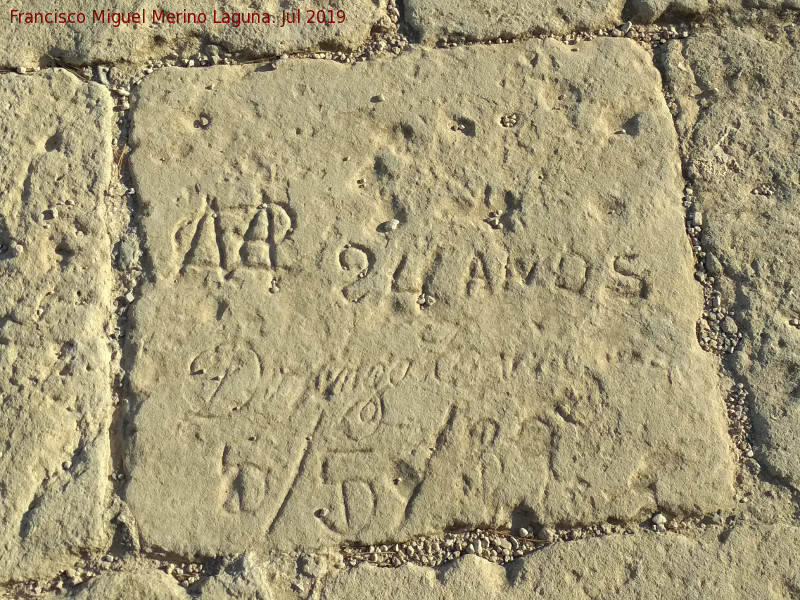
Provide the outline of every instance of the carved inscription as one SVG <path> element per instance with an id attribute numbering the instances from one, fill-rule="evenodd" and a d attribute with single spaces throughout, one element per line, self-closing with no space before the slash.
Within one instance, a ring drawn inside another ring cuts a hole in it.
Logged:
<path id="1" fill-rule="evenodd" d="M 205 350 L 192 361 L 189 372 L 197 386 L 196 397 L 201 400 L 200 410 L 209 415 L 222 415 L 240 409 L 249 402 L 255 389 L 256 382 L 262 374 L 259 359 L 255 352 L 244 344 L 239 342 L 225 342 Z"/>
<path id="2" fill-rule="evenodd" d="M 536 286 L 552 287 L 585 296 L 591 276 L 597 278 L 599 285 L 621 296 L 646 299 L 649 286 L 646 275 L 635 271 L 630 257 L 598 256 L 588 259 L 570 253 L 520 256 L 516 253 L 508 252 L 504 263 L 488 260 L 482 253 L 463 259 L 457 252 L 424 254 L 403 253 L 393 269 L 380 250 L 371 251 L 364 247 L 349 246 L 338 255 L 343 270 L 353 274 L 352 281 L 342 289 L 342 294 L 349 302 L 360 303 L 369 293 L 382 294 L 412 293 L 418 301 L 419 308 L 426 309 L 450 294 L 460 298 L 473 299 Z M 364 279 L 379 277 L 386 282 L 383 290 Z M 495 249 L 496 254 L 507 252 L 498 244 Z M 382 265 L 383 272 L 376 271 L 376 262 Z M 431 264 L 426 271 L 422 265 Z"/>
<path id="3" fill-rule="evenodd" d="M 365 242 L 349 242 L 336 252 L 335 264 L 343 274 L 341 294 L 345 300 L 357 304 L 370 295 L 413 294 L 418 308 L 426 309 L 449 296 L 472 299 L 533 286 L 544 286 L 585 296 L 591 277 L 599 279 L 600 285 L 622 297 L 647 299 L 651 286 L 646 272 L 636 265 L 642 261 L 634 254 L 584 257 L 569 251 L 545 254 L 505 248 L 501 240 L 490 241 L 491 252 L 464 252 L 473 242 L 465 237 L 460 249 L 397 250 Z M 228 273 L 240 268 L 259 269 L 273 273 L 290 268 L 300 257 L 294 238 L 297 218 L 294 210 L 280 203 L 265 202 L 254 209 L 240 208 L 220 210 L 218 198 L 205 197 L 205 210 L 196 219 L 181 226 L 174 236 L 178 245 L 183 248 L 182 272 L 192 269 L 222 269 Z M 513 231 L 524 235 L 525 226 L 518 222 Z M 523 206 L 524 197 L 518 197 L 515 206 Z M 376 286 L 376 278 L 384 282 Z"/>
<path id="4" fill-rule="evenodd" d="M 263 505 L 272 487 L 271 480 L 275 475 L 270 468 L 253 462 L 251 453 L 242 451 L 241 445 L 226 445 L 223 451 L 222 459 L 224 488 L 223 508 L 230 513 L 242 511 L 254 513 Z"/>
<path id="5" fill-rule="evenodd" d="M 682 180 L 671 137 L 675 133 L 649 56 L 629 45 L 600 39 L 578 52 L 537 41 L 432 54 L 406 53 L 392 61 L 369 61 L 351 66 L 289 60 L 276 71 L 185 72 L 165 69 L 144 80 L 134 124 L 138 146 L 132 157 L 151 272 L 133 309 L 131 387 L 136 397 L 126 495 L 148 544 L 209 556 L 255 549 L 314 552 L 346 542 L 377 544 L 456 527 L 514 523 L 520 513 L 541 524 L 637 519 L 660 502 L 679 512 L 718 509 L 713 500 L 726 494 L 725 430 L 711 413 L 716 383 L 715 367 L 698 354 L 694 328 L 698 298 L 679 202 Z M 633 114 L 642 125 L 634 137 L 613 134 Z M 684 492 L 706 477 L 705 502 Z M 677 435 L 667 426 L 688 414 L 697 416 Z M 181 129 L 199 115 L 209 115 L 209 128 Z M 384 101 L 371 103 L 362 90 L 379 85 Z"/>
<path id="6" fill-rule="evenodd" d="M 220 210 L 218 198 L 205 197 L 205 210 L 197 220 L 181 226 L 174 236 L 178 244 L 194 228 L 189 247 L 184 256 L 182 269 L 185 273 L 188 268 L 219 268 L 229 271 L 242 267 L 271 270 L 285 269 L 291 264 L 293 253 L 287 246 L 291 246 L 295 225 L 290 209 L 282 204 L 270 202 L 263 203 L 254 210 L 242 208 Z"/>

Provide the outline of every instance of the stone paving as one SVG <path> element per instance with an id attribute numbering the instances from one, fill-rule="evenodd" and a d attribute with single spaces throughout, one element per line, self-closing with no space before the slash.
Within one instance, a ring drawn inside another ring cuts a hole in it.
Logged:
<path id="1" fill-rule="evenodd" d="M 170 17 L 141 4 L 6 7 L 0 47 L 0 513 L 0 598 L 342 599 L 359 598 L 800 598 L 800 523 L 800 302 L 793 287 L 800 278 L 800 67 L 797 5 L 654 1 L 545 3 L 345 0 L 329 4 L 256 2 L 246 7 L 199 2 Z"/>

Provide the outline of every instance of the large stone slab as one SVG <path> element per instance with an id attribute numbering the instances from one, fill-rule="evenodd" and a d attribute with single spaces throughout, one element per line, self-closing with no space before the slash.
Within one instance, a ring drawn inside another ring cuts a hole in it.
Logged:
<path id="1" fill-rule="evenodd" d="M 307 548 L 411 537 L 449 527 L 524 520 L 556 524 L 638 519 L 658 507 L 673 514 L 704 512 L 726 505 L 732 493 L 733 464 L 714 359 L 698 347 L 694 324 L 703 307 L 700 287 L 692 280 L 692 256 L 683 227 L 680 172 L 673 126 L 649 55 L 628 40 L 603 39 L 572 48 L 553 41 L 405 54 L 396 59 L 346 66 L 327 62 L 281 61 L 273 73 L 240 68 L 161 71 L 143 82 L 134 109 L 131 159 L 150 274 L 135 307 L 128 347 L 132 395 L 127 496 L 146 544 L 188 554 L 214 554 L 256 547 Z"/>
<path id="2" fill-rule="evenodd" d="M 110 391 L 109 350 L 104 328 L 110 314 L 110 244 L 104 220 L 103 195 L 109 183 L 111 163 L 111 101 L 106 89 L 96 84 L 87 85 L 61 70 L 37 76 L 4 75 L 0 80 L 0 278 L 0 572 L 0 580 L 44 575 L 69 563 L 71 556 L 102 547 L 107 539 L 104 510 L 108 492 Z"/>
<path id="3" fill-rule="evenodd" d="M 709 7 L 708 0 L 571 0 L 567 2 L 554 3 L 543 0 L 469 0 L 465 1 L 447 0 L 405 0 L 406 18 L 409 24 L 422 38 L 424 43 L 434 43 L 446 39 L 489 40 L 499 37 L 509 38 L 531 33 L 549 33 L 562 34 L 578 30 L 595 30 L 614 27 L 628 20 L 638 23 L 649 23 L 665 16 L 695 16 L 705 13 Z"/>
<path id="4" fill-rule="evenodd" d="M 557 600 L 565 598 L 620 599 L 658 598 L 666 600 L 688 600 L 712 598 L 748 599 L 761 598 L 772 600 L 795 597 L 800 586 L 795 557 L 800 550 L 800 533 L 795 526 L 778 525 L 773 527 L 744 526 L 725 530 L 715 529 L 694 537 L 671 535 L 651 535 L 619 536 L 560 544 L 527 556 L 505 568 L 474 556 L 466 556 L 438 569 L 407 565 L 397 569 L 378 568 L 366 565 L 338 574 L 327 581 L 324 597 L 339 600 L 363 598 L 409 600 L 417 598 L 444 600 L 501 599 L 505 600 L 535 598 Z"/>
<path id="5" fill-rule="evenodd" d="M 687 149 L 698 209 L 703 215 L 702 241 L 706 253 L 706 276 L 715 277 L 724 305 L 733 310 L 743 339 L 728 367 L 745 382 L 751 394 L 758 455 L 783 480 L 800 489 L 800 288 L 800 178 L 800 153 L 797 146 L 800 135 L 800 107 L 796 101 L 800 88 L 800 41 L 796 27 L 788 27 L 770 41 L 759 31 L 738 29 L 693 37 L 682 50 L 676 45 L 666 57 L 667 74 L 679 97 L 681 112 L 680 123 L 690 140 Z"/>
<path id="6" fill-rule="evenodd" d="M 0 39 L 0 66 L 37 66 L 41 62 L 53 64 L 48 55 L 69 64 L 90 64 L 100 62 L 142 62 L 150 58 L 163 58 L 174 54 L 191 55 L 205 42 L 229 51 L 241 51 L 253 55 L 278 54 L 300 50 L 327 49 L 355 49 L 369 37 L 371 29 L 387 14 L 385 4 L 377 0 L 315 0 L 307 2 L 266 0 L 221 3 L 210 0 L 192 0 L 178 6 L 132 0 L 116 0 L 101 4 L 89 5 L 79 0 L 66 0 L 56 6 L 43 0 L 35 0 L 24 5 L 4 6 L 4 22 Z M 299 9 L 301 20 L 284 26 L 284 10 L 291 18 Z M 325 10 L 324 23 L 318 23 L 318 10 Z M 22 13 L 11 19 L 12 8 Z M 34 24 L 25 20 L 41 19 Z M 84 23 L 77 22 L 81 13 Z"/>

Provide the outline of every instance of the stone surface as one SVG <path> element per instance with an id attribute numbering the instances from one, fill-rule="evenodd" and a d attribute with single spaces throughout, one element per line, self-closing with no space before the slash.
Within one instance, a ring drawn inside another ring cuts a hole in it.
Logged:
<path id="1" fill-rule="evenodd" d="M 52 64 L 47 55 L 69 64 L 89 64 L 101 62 L 142 62 L 149 58 L 162 58 L 175 53 L 188 56 L 209 44 L 217 49 L 208 48 L 210 55 L 218 54 L 220 50 L 242 51 L 249 55 L 267 55 L 302 50 L 355 48 L 368 39 L 373 26 L 387 13 L 379 0 L 315 0 L 301 3 L 295 0 L 280 2 L 272 0 L 220 3 L 209 0 L 195 0 L 171 6 L 133 0 L 114 0 L 108 3 L 89 5 L 78 0 L 66 0 L 57 5 L 41 0 L 35 0 L 23 6 L 3 1 L 4 22 L 0 39 L 0 66 L 38 66 L 41 62 Z M 85 24 L 28 24 L 10 21 L 11 8 L 30 13 L 85 13 Z M 335 24 L 307 23 L 310 16 L 306 10 L 334 10 Z M 115 28 L 110 21 L 110 13 L 139 15 L 144 11 L 144 24 L 125 23 Z M 254 22 L 232 26 L 234 15 L 239 15 L 240 24 L 247 19 L 252 20 L 250 13 L 271 14 L 273 23 Z M 284 9 L 290 14 L 299 9 L 302 17 L 300 23 L 282 26 Z M 161 10 L 176 13 L 176 22 L 155 21 L 153 12 L 160 14 Z M 229 15 L 231 23 L 214 23 L 216 10 L 216 21 L 224 21 L 223 13 Z M 339 23 L 339 10 L 344 11 L 344 22 Z M 190 15 L 205 15 L 206 23 L 197 22 L 201 18 Z M 98 21 L 93 24 L 94 10 L 98 12 Z"/>
<path id="2" fill-rule="evenodd" d="M 313 548 L 411 537 L 453 526 L 520 521 L 562 524 L 639 519 L 660 508 L 669 514 L 708 512 L 727 504 L 732 496 L 733 464 L 714 359 L 699 349 L 694 328 L 703 304 L 683 226 L 679 162 L 672 123 L 649 55 L 630 41 L 604 39 L 573 48 L 551 40 L 511 46 L 408 53 L 395 59 L 347 66 L 328 62 L 281 60 L 273 73 L 230 67 L 201 70 L 169 69 L 153 74 L 135 94 L 131 160 L 150 281 L 138 291 L 127 348 L 131 386 L 125 492 L 146 545 L 184 554 L 232 553 L 255 547 Z"/>
<path id="3" fill-rule="evenodd" d="M 108 90 L 94 84 L 87 85 L 61 70 L 38 76 L 3 75 L 0 79 L 0 297 L 0 580 L 36 576 L 68 565 L 73 555 L 103 547 L 107 540 L 105 508 L 109 492 L 110 351 L 103 331 L 110 314 L 110 244 L 104 221 L 104 193 L 109 184 L 111 159 L 110 130 L 111 108 Z"/>
<path id="4" fill-rule="evenodd" d="M 687 140 L 689 173 L 694 178 L 698 210 L 703 212 L 703 246 L 713 259 L 706 262 L 718 279 L 716 284 L 724 303 L 735 311 L 737 328 L 745 337 L 727 367 L 747 386 L 752 404 L 757 455 L 783 480 L 800 489 L 800 327 L 791 323 L 800 316 L 800 154 L 797 147 L 800 136 L 800 42 L 797 28 L 789 26 L 770 41 L 759 31 L 731 29 L 718 34 L 703 34 L 687 42 L 683 51 L 675 45 L 666 56 L 667 74 L 679 97 L 681 113 L 679 125 Z"/>
<path id="5" fill-rule="evenodd" d="M 644 534 L 603 538 L 559 544 L 523 558 L 506 568 L 474 556 L 465 556 L 438 570 L 410 565 L 395 569 L 383 569 L 365 565 L 329 578 L 323 597 L 338 600 L 362 598 L 409 600 L 417 598 L 440 600 L 502 599 L 507 600 L 534 598 L 557 600 L 565 598 L 588 599 L 632 599 L 651 598 L 683 600 L 714 598 L 746 599 L 759 598 L 774 600 L 795 597 L 800 589 L 796 558 L 800 548 L 800 532 L 797 527 L 777 526 L 773 528 L 755 527 L 715 528 L 695 538 L 671 534 L 662 535 Z"/>
<path id="6" fill-rule="evenodd" d="M 364 563 L 353 569 L 332 571 L 310 584 L 310 590 L 280 590 L 264 574 L 273 567 L 242 559 L 187 593 L 165 572 L 146 567 L 133 572 L 106 572 L 65 595 L 76 600 L 112 600 L 132 598 L 159 600 L 231 600 L 245 598 L 255 600 L 297 600 L 308 597 L 320 597 L 328 600 L 383 599 L 469 600 L 582 599 L 637 599 L 657 597 L 664 600 L 702 600 L 713 598 L 781 600 L 795 597 L 800 589 L 800 577 L 795 560 L 800 550 L 800 531 L 796 525 L 778 524 L 770 526 L 741 522 L 737 524 L 678 534 L 637 533 L 555 544 L 503 567 L 469 554 L 436 569 L 407 564 L 399 568 L 378 568 Z M 64 598 L 63 594 L 45 594 L 42 598 Z"/>
<path id="7" fill-rule="evenodd" d="M 127 600 L 133 598 L 145 600 L 187 600 L 191 597 L 182 589 L 174 579 L 162 571 L 154 570 L 142 570 L 138 572 L 124 573 L 107 573 L 93 579 L 73 596 L 77 600 Z"/>
<path id="8" fill-rule="evenodd" d="M 433 43 L 445 39 L 491 40 L 500 37 L 508 38 L 530 33 L 549 33 L 562 34 L 578 30 L 595 30 L 615 27 L 628 20 L 638 23 L 650 23 L 667 14 L 674 16 L 698 15 L 708 11 L 708 0 L 572 0 L 561 3 L 519 0 L 470 0 L 457 2 L 453 0 L 406 0 L 405 5 L 407 22 L 421 36 L 423 43 Z"/>
<path id="9" fill-rule="evenodd" d="M 226 570 L 206 581 L 201 585 L 199 599 L 204 600 L 225 600 L 239 598 L 246 598 L 254 600 L 273 600 L 268 576 L 258 562 L 254 556 L 246 554 Z"/>

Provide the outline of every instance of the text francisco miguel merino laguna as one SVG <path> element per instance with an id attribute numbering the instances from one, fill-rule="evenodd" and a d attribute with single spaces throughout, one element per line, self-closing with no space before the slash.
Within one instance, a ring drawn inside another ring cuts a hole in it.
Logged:
<path id="1" fill-rule="evenodd" d="M 264 12 L 224 12 L 215 10 L 209 15 L 204 12 L 170 12 L 163 10 L 152 10 L 150 24 L 226 24 L 233 27 L 250 24 L 264 24 L 284 26 L 298 23 L 319 24 L 344 23 L 346 15 L 344 10 L 305 10 L 298 9 L 290 11 L 284 10 L 280 16 Z M 109 24 L 114 27 L 148 23 L 146 9 L 137 12 L 121 13 L 103 9 L 86 12 L 29 12 L 10 10 L 11 24 Z"/>

